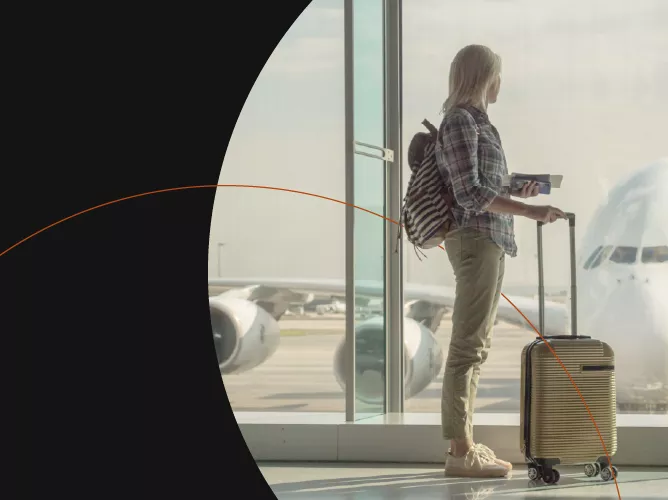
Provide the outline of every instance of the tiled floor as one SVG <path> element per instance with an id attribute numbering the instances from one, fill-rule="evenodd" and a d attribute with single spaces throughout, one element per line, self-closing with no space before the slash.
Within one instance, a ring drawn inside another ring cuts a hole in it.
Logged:
<path id="1" fill-rule="evenodd" d="M 260 463 L 260 469 L 278 499 L 338 500 L 397 499 L 451 499 L 480 500 L 490 498 L 517 499 L 619 499 L 615 482 L 602 482 L 600 478 L 587 478 L 581 468 L 565 467 L 560 469 L 561 479 L 558 485 L 533 484 L 529 481 L 525 468 L 516 467 L 511 478 L 500 480 L 473 480 L 444 478 L 442 467 L 388 464 L 326 464 Z M 668 468 L 642 468 L 620 467 L 618 482 L 622 500 L 668 499 Z"/>

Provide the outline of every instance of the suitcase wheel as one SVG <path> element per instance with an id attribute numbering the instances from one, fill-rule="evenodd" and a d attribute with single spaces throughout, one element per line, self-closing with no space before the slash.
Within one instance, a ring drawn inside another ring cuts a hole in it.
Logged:
<path id="1" fill-rule="evenodd" d="M 554 469 L 548 469 L 543 472 L 543 481 L 547 484 L 557 484 L 560 478 L 560 474 L 558 470 Z"/>
<path id="2" fill-rule="evenodd" d="M 601 464 L 597 463 L 589 463 L 584 466 L 584 471 L 586 476 L 589 477 L 594 477 L 601 473 Z"/>
<path id="3" fill-rule="evenodd" d="M 601 471 L 601 479 L 604 481 L 608 481 L 613 480 L 613 470 L 614 472 L 614 477 L 618 477 L 618 470 L 614 465 L 611 467 L 607 467 L 609 466 L 604 467 Z"/>
<path id="4" fill-rule="evenodd" d="M 528 469 L 528 476 L 530 480 L 535 481 L 541 479 L 542 475 L 540 471 L 537 467 L 531 465 Z"/>

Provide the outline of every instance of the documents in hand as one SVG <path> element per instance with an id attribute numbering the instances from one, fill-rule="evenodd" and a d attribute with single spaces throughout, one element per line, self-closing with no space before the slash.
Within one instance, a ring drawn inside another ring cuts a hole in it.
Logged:
<path id="1" fill-rule="evenodd" d="M 564 175 L 536 174 L 527 174 L 513 173 L 504 177 L 503 182 L 504 187 L 510 187 L 512 191 L 521 190 L 525 183 L 533 181 L 539 185 L 539 194 L 548 194 L 551 192 L 551 188 L 559 188 Z"/>

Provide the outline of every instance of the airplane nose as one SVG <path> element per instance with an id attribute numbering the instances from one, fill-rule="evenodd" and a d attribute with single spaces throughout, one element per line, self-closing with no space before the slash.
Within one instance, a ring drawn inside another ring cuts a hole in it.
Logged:
<path id="1" fill-rule="evenodd" d="M 627 276 L 624 276 L 616 279 L 617 285 L 622 285 L 630 283 L 641 283 L 650 284 L 650 279 L 649 274 L 638 274 L 634 272 L 630 272 Z"/>
<path id="2" fill-rule="evenodd" d="M 629 332 L 629 337 L 633 337 L 632 331 L 647 330 L 648 326 L 656 324 L 662 315 L 662 311 L 668 304 L 659 304 L 661 297 L 657 297 L 659 291 L 650 280 L 649 276 L 630 273 L 628 275 L 617 279 L 615 283 L 611 285 L 603 296 L 599 297 L 599 303 L 602 307 L 598 308 L 598 312 L 595 318 L 592 318 L 591 327 L 602 326 L 616 330 L 623 329 Z"/>
<path id="3" fill-rule="evenodd" d="M 630 274 L 620 279 L 608 289 L 606 296 L 600 298 L 601 308 L 593 315 L 582 333 L 603 340 L 609 344 L 615 352 L 615 358 L 618 404 L 665 404 L 668 400 L 668 304 L 666 299 L 668 293 L 663 284 L 652 280 L 649 275 Z"/>

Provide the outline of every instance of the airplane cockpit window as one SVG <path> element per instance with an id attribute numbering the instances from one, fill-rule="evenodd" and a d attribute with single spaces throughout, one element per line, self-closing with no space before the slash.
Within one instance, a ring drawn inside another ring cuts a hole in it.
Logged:
<path id="1" fill-rule="evenodd" d="M 668 262 L 668 245 L 664 245 L 662 246 L 646 247 L 642 249 L 642 258 L 641 256 L 642 263 L 663 263 Z"/>
<path id="2" fill-rule="evenodd" d="M 584 264 L 584 269 L 587 270 L 593 269 L 597 267 L 609 256 L 612 251 L 613 247 L 609 246 L 604 247 L 598 246 Z"/>
<path id="3" fill-rule="evenodd" d="M 586 271 L 587 270 L 591 267 L 592 263 L 601 251 L 603 247 L 599 246 L 600 247 L 597 247 L 586 261 L 583 267 Z"/>
<path id="4" fill-rule="evenodd" d="M 619 246 L 615 248 L 615 249 L 610 256 L 609 260 L 616 263 L 623 264 L 631 264 L 635 263 L 637 258 L 638 248 L 636 247 Z"/>

